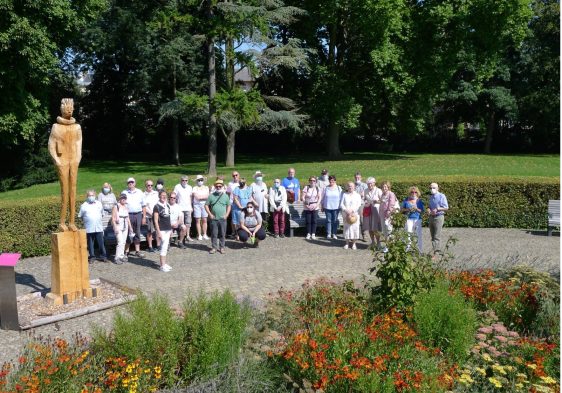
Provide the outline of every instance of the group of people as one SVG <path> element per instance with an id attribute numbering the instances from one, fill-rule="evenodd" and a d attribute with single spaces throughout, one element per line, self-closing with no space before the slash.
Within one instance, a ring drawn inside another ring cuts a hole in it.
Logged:
<path id="1" fill-rule="evenodd" d="M 114 263 L 121 264 L 127 260 L 129 255 L 144 257 L 140 249 L 141 226 L 146 226 L 147 251 L 160 253 L 160 271 L 167 272 L 172 270 L 166 259 L 172 233 L 177 232 L 178 248 L 185 248 L 187 243 L 195 240 L 190 237 L 192 223 L 195 222 L 197 241 L 211 240 L 210 253 L 224 253 L 228 218 L 231 222 L 231 236 L 242 242 L 259 246 L 259 242 L 266 238 L 266 224 L 271 214 L 274 237 L 284 237 L 286 220 L 290 204 L 302 202 L 308 240 L 315 240 L 319 210 L 326 214 L 326 238 L 337 239 L 340 211 L 343 219 L 344 249 L 357 249 L 356 243 L 367 232 L 373 246 L 385 250 L 381 243 L 392 233 L 392 215 L 401 212 L 407 216 L 406 229 L 409 233 L 416 233 L 418 249 L 422 251 L 421 217 L 425 209 L 418 187 L 411 187 L 407 198 L 400 202 L 391 190 L 391 182 L 385 181 L 377 188 L 375 177 L 369 177 L 365 184 L 359 172 L 355 173 L 355 181 L 346 182 L 344 191 L 337 183 L 337 178 L 324 169 L 319 177 L 311 176 L 302 189 L 294 168 L 289 168 L 287 177 L 273 179 L 273 185 L 267 188 L 262 171 L 255 171 L 251 185 L 236 171 L 232 171 L 232 180 L 226 183 L 223 176 L 218 176 L 210 187 L 206 185 L 204 176 L 196 175 L 194 187 L 190 185 L 188 176 L 182 176 L 179 183 L 169 193 L 165 188 L 163 179 L 158 179 L 155 185 L 151 178 L 145 181 L 145 191 L 138 189 L 134 177 L 127 178 L 127 188 L 116 197 L 109 183 L 104 183 L 101 191 L 97 196 L 93 189 L 87 191 L 86 200 L 80 208 L 79 217 L 83 220 L 87 235 L 90 262 L 95 260 L 94 242 L 98 244 L 100 260 L 107 261 L 108 257 L 104 244 L 102 218 L 109 215 L 117 242 Z M 441 232 L 448 203 L 444 194 L 440 193 L 437 183 L 431 183 L 430 188 L 429 209 L 429 225 L 434 252 L 439 252 Z M 135 249 L 134 253 L 129 252 L 132 243 Z M 209 225 L 211 237 L 207 235 Z"/>

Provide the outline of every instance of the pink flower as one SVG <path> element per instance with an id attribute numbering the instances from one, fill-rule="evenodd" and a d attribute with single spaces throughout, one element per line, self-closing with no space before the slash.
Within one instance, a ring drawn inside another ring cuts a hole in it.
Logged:
<path id="1" fill-rule="evenodd" d="M 490 327 L 482 327 L 478 329 L 478 332 L 481 333 L 485 334 L 489 334 L 493 332 L 493 329 Z"/>
<path id="2" fill-rule="evenodd" d="M 476 337 L 477 339 L 482 341 L 486 339 L 487 336 L 485 334 L 479 333 L 480 334 L 476 334 Z"/>
<path id="3" fill-rule="evenodd" d="M 504 343 L 505 343 L 509 340 L 506 337 L 502 336 L 494 336 L 495 338 L 496 339 L 501 342 Z"/>
<path id="4" fill-rule="evenodd" d="M 479 342 L 478 345 L 483 348 L 487 348 L 490 346 L 485 342 Z"/>
<path id="5" fill-rule="evenodd" d="M 510 337 L 518 338 L 519 336 L 520 335 L 516 332 L 514 331 L 510 331 L 506 334 Z"/>
<path id="6" fill-rule="evenodd" d="M 507 334 L 508 332 L 508 331 L 503 324 L 499 323 L 495 323 L 497 324 L 493 324 L 492 327 L 495 332 L 500 333 Z"/>

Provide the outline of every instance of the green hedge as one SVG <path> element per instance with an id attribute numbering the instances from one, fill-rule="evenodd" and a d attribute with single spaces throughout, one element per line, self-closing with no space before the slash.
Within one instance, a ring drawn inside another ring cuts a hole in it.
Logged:
<path id="1" fill-rule="evenodd" d="M 542 229 L 547 227 L 548 199 L 560 199 L 560 188 L 559 179 L 528 182 L 521 180 L 509 180 L 503 181 L 479 179 L 472 181 L 468 180 L 456 181 L 454 179 L 439 181 L 441 191 L 446 194 L 450 207 L 445 223 L 448 227 L 469 227 L 482 228 L 486 227 L 507 228 Z M 59 199 L 54 196 L 20 202 L 8 202 L 0 203 L 0 252 L 20 252 L 25 257 L 45 255 L 50 254 L 50 235 L 57 227 L 59 212 Z M 428 186 L 433 179 L 418 178 L 411 182 L 401 181 L 392 183 L 392 189 L 400 200 L 406 197 L 408 188 L 413 184 L 419 187 L 422 194 L 422 198 L 427 205 L 429 195 Z M 385 179 L 378 179 L 379 183 Z"/>

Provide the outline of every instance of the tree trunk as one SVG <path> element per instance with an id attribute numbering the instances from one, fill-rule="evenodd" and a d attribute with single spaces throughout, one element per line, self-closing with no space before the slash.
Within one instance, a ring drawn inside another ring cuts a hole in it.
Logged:
<path id="1" fill-rule="evenodd" d="M 487 131 L 485 140 L 484 153 L 488 154 L 491 153 L 491 148 L 495 126 L 495 113 L 496 112 L 492 111 L 489 116 L 487 124 Z"/>
<path id="2" fill-rule="evenodd" d="M 235 60 L 234 45 L 234 41 L 232 37 L 227 37 L 225 41 L 225 49 L 226 67 L 225 71 L 226 75 L 226 83 L 228 91 L 232 91 L 234 87 L 234 78 Z"/>
<path id="3" fill-rule="evenodd" d="M 172 121 L 172 128 L 173 150 L 173 161 L 176 166 L 180 166 L 179 151 L 179 138 L 178 121 L 175 116 Z M 176 88 L 176 68 L 175 63 L 173 69 L 172 92 L 172 97 L 174 101 L 177 95 Z"/>
<path id="4" fill-rule="evenodd" d="M 209 176 L 216 176 L 217 148 L 217 123 L 216 110 L 214 100 L 216 93 L 216 81 L 215 58 L 214 38 L 209 37 L 207 42 L 208 62 L 209 101 L 209 131 L 208 154 L 208 165 L 207 172 Z M 212 9 L 208 12 L 212 17 Z"/>
<path id="5" fill-rule="evenodd" d="M 235 163 L 235 140 L 236 132 L 235 130 L 231 130 L 227 135 L 226 142 L 226 146 L 227 150 L 226 155 L 226 160 L 225 165 L 228 167 L 234 167 Z"/>
<path id="6" fill-rule="evenodd" d="M 341 157 L 341 153 L 339 145 L 339 139 L 340 127 L 336 122 L 332 120 L 328 126 L 327 145 L 328 157 L 334 159 L 332 158 L 337 158 Z"/>

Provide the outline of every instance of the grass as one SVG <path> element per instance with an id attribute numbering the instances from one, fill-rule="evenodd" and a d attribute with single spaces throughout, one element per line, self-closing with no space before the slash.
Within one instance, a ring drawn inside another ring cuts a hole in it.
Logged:
<path id="1" fill-rule="evenodd" d="M 528 179 L 538 180 L 548 178 L 555 180 L 560 178 L 560 155 L 494 155 L 472 154 L 429 154 L 347 153 L 341 160 L 331 161 L 324 156 L 313 155 L 269 156 L 241 155 L 237 157 L 236 169 L 250 181 L 256 169 L 264 172 L 266 182 L 270 183 L 273 178 L 286 176 L 288 166 L 294 166 L 301 182 L 311 175 L 319 175 L 322 168 L 326 168 L 337 177 L 339 183 L 352 179 L 355 172 L 360 171 L 365 179 L 369 176 L 375 176 L 378 182 L 387 179 L 391 181 L 412 179 L 413 183 L 417 179 L 430 177 L 438 181 L 478 177 L 498 179 Z M 178 183 L 179 177 L 183 174 L 189 175 L 192 184 L 194 175 L 205 172 L 207 164 L 206 156 L 183 157 L 183 165 L 179 167 L 162 162 L 110 161 L 97 161 L 83 162 L 79 171 L 77 191 L 80 199 L 89 187 L 99 191 L 105 180 L 113 184 L 116 194 L 125 188 L 125 181 L 130 176 L 134 176 L 139 187 L 143 187 L 144 179 L 163 177 L 168 190 Z M 0 202 L 59 195 L 59 186 L 57 182 L 33 186 L 25 189 L 0 193 Z M 230 179 L 231 169 L 221 165 L 217 168 L 218 174 L 224 174 L 226 179 Z"/>

